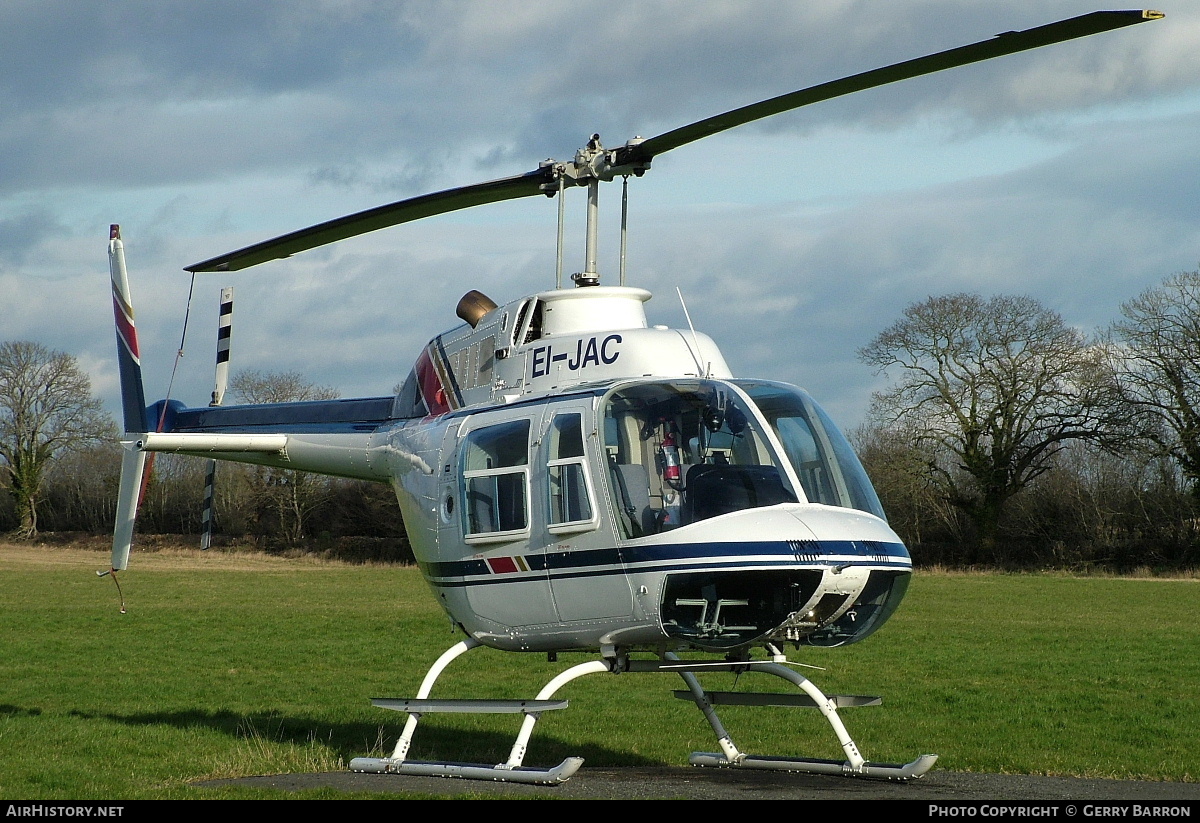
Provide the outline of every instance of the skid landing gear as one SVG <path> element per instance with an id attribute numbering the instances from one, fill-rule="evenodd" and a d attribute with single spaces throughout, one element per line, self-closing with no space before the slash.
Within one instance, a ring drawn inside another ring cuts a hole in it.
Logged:
<path id="1" fill-rule="evenodd" d="M 662 660 L 630 660 L 622 656 L 605 658 L 573 666 L 552 679 L 533 700 L 433 700 L 428 697 L 437 678 L 453 660 L 481 644 L 469 638 L 450 648 L 432 665 L 414 699 L 376 698 L 372 702 L 379 707 L 408 712 L 409 718 L 390 758 L 355 758 L 350 765 L 352 771 L 453 777 L 547 785 L 565 782 L 580 768 L 584 759 L 572 756 L 553 768 L 543 769 L 522 766 L 533 729 L 542 712 L 567 708 L 567 701 L 552 699 L 554 694 L 570 681 L 592 673 L 678 673 L 689 687 L 675 696 L 692 700 L 705 716 L 717 737 L 721 753 L 692 753 L 688 761 L 693 765 L 812 773 L 904 781 L 922 776 L 932 768 L 938 756 L 926 754 L 906 764 L 871 763 L 864 759 L 836 713 L 838 708 L 879 704 L 880 698 L 852 696 L 827 696 L 802 675 L 776 662 L 686 662 L 667 652 Z M 845 761 L 757 756 L 745 754 L 736 747 L 716 713 L 714 705 L 741 705 L 818 708 L 832 727 L 846 756 Z M 432 712 L 497 713 L 523 713 L 522 726 L 506 763 L 492 765 L 408 760 L 407 755 L 421 715 Z M 802 694 L 778 694 L 735 692 L 704 692 L 695 676 L 698 671 L 758 672 L 775 675 L 797 686 Z"/>

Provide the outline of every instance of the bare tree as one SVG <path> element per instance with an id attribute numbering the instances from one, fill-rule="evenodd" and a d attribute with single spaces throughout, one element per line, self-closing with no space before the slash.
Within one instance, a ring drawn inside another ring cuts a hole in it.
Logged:
<path id="1" fill-rule="evenodd" d="M 41 499 L 45 504 L 38 519 L 40 525 L 44 524 L 51 530 L 102 533 L 111 530 L 115 518 L 121 459 L 121 448 L 116 438 L 70 450 L 54 461 L 47 471 Z"/>
<path id="2" fill-rule="evenodd" d="M 884 427 L 871 421 L 858 426 L 851 434 L 851 441 L 870 478 L 887 514 L 889 523 L 911 548 L 927 542 L 961 541 L 960 511 L 948 502 L 931 466 L 935 465 L 934 454 L 922 447 L 916 433 L 899 430 L 895 423 Z"/>
<path id="3" fill-rule="evenodd" d="M 1113 341 L 1114 375 L 1122 402 L 1133 411 L 1137 436 L 1152 447 L 1153 452 L 1173 459 L 1188 481 L 1193 497 L 1200 499 L 1200 272 L 1184 272 L 1167 278 L 1160 286 L 1149 289 L 1122 306 L 1123 319 L 1112 325 L 1110 332 Z"/>
<path id="4" fill-rule="evenodd" d="M 115 436 L 115 425 L 110 416 L 102 411 L 100 401 L 92 396 L 90 381 L 71 355 L 47 349 L 40 344 L 26 341 L 0 343 L 0 457 L 7 486 L 14 499 L 21 537 L 33 537 L 38 531 L 38 507 L 47 470 L 55 458 L 69 450 Z"/>
<path id="5" fill-rule="evenodd" d="M 305 537 L 306 525 L 310 515 L 331 496 L 331 482 L 329 478 L 310 473 L 263 466 L 252 469 L 250 483 L 261 513 L 271 515 L 287 542 L 293 543 Z M 263 373 L 255 371 L 243 371 L 232 377 L 229 391 L 238 402 L 262 404 L 336 399 L 339 395 L 335 389 L 315 385 L 307 381 L 297 372 Z"/>
<path id="6" fill-rule="evenodd" d="M 1055 456 L 1068 441 L 1103 437 L 1106 382 L 1101 379 L 1102 352 L 1056 314 L 1029 297 L 999 296 L 987 299 L 969 293 L 930 298 L 905 309 L 904 316 L 859 352 L 861 359 L 882 371 L 899 370 L 892 388 L 873 396 L 871 419 L 908 435 L 929 456 L 927 464 L 946 498 L 969 518 L 982 553 L 994 553 L 996 535 L 1005 503 L 1053 466 Z"/>
<path id="7" fill-rule="evenodd" d="M 246 369 L 235 374 L 231 381 L 229 390 L 238 402 L 256 404 L 264 404 L 338 399 L 339 393 L 336 389 L 315 385 L 304 378 L 301 373 L 294 371 L 265 373 Z"/>

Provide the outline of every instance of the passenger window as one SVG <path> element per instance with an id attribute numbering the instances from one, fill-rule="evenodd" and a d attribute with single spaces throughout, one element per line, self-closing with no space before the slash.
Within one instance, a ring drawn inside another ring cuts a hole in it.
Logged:
<path id="1" fill-rule="evenodd" d="M 592 527 L 594 521 L 594 510 L 585 457 L 581 414 L 559 414 L 554 417 L 548 432 L 549 530 L 553 533 L 579 530 Z"/>
<path id="2" fill-rule="evenodd" d="M 528 531 L 528 445 L 530 424 L 528 420 L 518 420 L 479 429 L 468 434 L 462 452 L 461 467 L 463 507 L 462 518 L 464 535 L 468 542 L 485 542 L 516 537 Z"/>

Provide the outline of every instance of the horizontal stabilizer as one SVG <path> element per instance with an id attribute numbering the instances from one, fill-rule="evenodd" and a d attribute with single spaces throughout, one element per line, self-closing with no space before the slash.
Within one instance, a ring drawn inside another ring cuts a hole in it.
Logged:
<path id="1" fill-rule="evenodd" d="M 156 452 L 189 453 L 208 452 L 281 454 L 286 451 L 289 436 L 281 434 L 189 433 L 147 433 L 140 438 L 138 443 L 143 451 Z"/>

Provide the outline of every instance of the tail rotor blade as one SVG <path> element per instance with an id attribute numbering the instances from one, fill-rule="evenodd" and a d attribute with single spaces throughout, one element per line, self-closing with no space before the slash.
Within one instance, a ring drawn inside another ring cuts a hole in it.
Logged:
<path id="1" fill-rule="evenodd" d="M 221 406 L 228 384 L 228 378 L 231 341 L 233 302 L 233 287 L 225 287 L 220 293 L 219 316 L 214 387 L 210 406 Z M 205 485 L 205 498 L 202 520 L 201 550 L 207 550 L 211 547 L 214 525 L 216 460 L 210 460 L 207 467 Z"/>
<path id="2" fill-rule="evenodd" d="M 225 287 L 220 294 L 220 300 L 214 388 L 210 406 L 220 406 L 228 386 L 232 324 L 233 302 L 233 287 Z"/>

